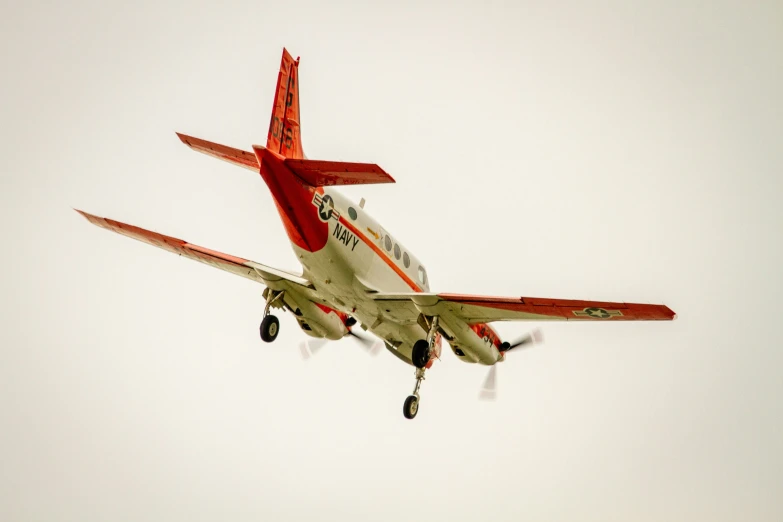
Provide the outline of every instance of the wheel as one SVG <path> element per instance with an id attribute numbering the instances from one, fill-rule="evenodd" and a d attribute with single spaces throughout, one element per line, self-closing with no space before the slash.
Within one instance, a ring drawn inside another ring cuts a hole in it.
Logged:
<path id="1" fill-rule="evenodd" d="M 425 340 L 418 340 L 414 345 L 412 351 L 412 355 L 411 359 L 415 367 L 420 368 L 424 368 L 429 361 L 430 356 L 429 343 Z"/>
<path id="2" fill-rule="evenodd" d="M 262 321 L 260 327 L 260 334 L 262 340 L 268 343 L 273 342 L 276 338 L 279 332 L 279 321 L 277 317 L 273 315 L 267 315 Z"/>
<path id="3" fill-rule="evenodd" d="M 411 395 L 406 398 L 404 405 L 403 411 L 405 418 L 409 419 L 413 419 L 416 415 L 418 411 L 419 399 L 415 396 Z"/>

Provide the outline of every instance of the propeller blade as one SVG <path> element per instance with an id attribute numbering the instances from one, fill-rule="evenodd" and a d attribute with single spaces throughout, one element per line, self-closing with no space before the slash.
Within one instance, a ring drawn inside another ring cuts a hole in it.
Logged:
<path id="1" fill-rule="evenodd" d="M 299 346 L 301 355 L 304 360 L 308 359 L 312 356 L 325 345 L 328 341 L 324 339 L 310 339 L 302 342 Z"/>
<path id="2" fill-rule="evenodd" d="M 495 363 L 490 369 L 485 380 L 478 398 L 485 400 L 494 401 L 497 395 L 496 376 L 497 370 L 497 366 Z"/>
<path id="3" fill-rule="evenodd" d="M 541 331 L 537 329 L 509 344 L 505 351 L 524 346 L 529 347 L 535 344 L 541 343 L 543 338 L 542 337 Z"/>
<path id="4" fill-rule="evenodd" d="M 372 356 L 376 356 L 380 351 L 383 346 L 382 342 L 378 340 L 359 335 L 348 329 L 348 335 L 352 338 L 366 351 Z M 301 356 L 305 361 L 313 356 L 324 346 L 329 342 L 327 339 L 309 339 L 299 344 Z"/>
<path id="5" fill-rule="evenodd" d="M 349 329 L 348 334 L 360 344 L 370 355 L 375 356 L 379 353 L 382 343 L 378 340 L 362 336 L 361 336 L 350 330 Z"/>

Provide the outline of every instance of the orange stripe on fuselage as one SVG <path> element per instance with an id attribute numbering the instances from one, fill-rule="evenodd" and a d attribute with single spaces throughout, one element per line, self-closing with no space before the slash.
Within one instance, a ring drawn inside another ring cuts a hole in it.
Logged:
<path id="1" fill-rule="evenodd" d="M 344 226 L 350 230 L 353 234 L 361 239 L 391 268 L 395 271 L 400 278 L 402 278 L 405 283 L 416 292 L 423 292 L 423 290 L 388 257 L 383 251 L 361 232 L 341 215 L 339 221 Z"/>

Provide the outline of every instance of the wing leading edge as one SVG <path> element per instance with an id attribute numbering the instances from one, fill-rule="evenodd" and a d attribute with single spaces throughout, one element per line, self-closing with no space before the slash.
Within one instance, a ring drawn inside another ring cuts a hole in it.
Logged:
<path id="1" fill-rule="evenodd" d="M 432 315 L 450 313 L 460 318 L 469 324 L 486 323 L 496 321 L 585 320 L 608 321 L 673 320 L 677 315 L 665 305 L 616 302 L 573 300 L 527 297 L 510 298 L 452 294 L 436 294 L 416 293 L 386 294 L 380 293 L 372 296 L 378 302 L 382 302 L 393 320 L 407 321 L 418 316 L 422 312 Z"/>

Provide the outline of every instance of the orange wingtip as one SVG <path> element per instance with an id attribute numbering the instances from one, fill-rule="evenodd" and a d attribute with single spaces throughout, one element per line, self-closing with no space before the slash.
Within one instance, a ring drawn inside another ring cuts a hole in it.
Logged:
<path id="1" fill-rule="evenodd" d="M 98 216 L 94 215 L 93 215 L 84 211 L 79 209 L 74 208 L 72 209 L 81 215 L 86 219 L 92 223 L 97 224 L 95 223 L 103 219 Z"/>

